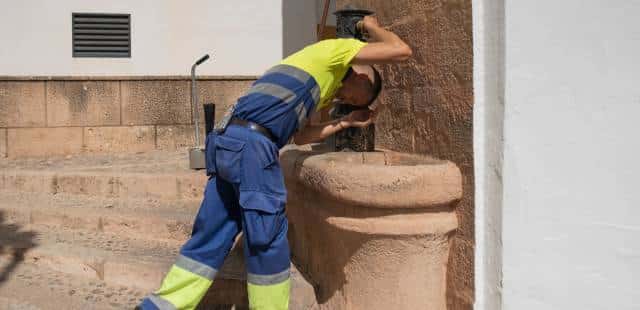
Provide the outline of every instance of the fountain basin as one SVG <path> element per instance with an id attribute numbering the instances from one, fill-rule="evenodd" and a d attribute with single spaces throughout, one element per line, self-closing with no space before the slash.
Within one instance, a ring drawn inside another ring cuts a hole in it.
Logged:
<path id="1" fill-rule="evenodd" d="M 280 159 L 288 189 L 289 238 L 294 262 L 316 288 L 316 298 L 321 309 L 446 309 L 446 271 L 451 239 L 458 225 L 454 207 L 462 196 L 462 180 L 459 168 L 453 163 L 429 157 L 382 150 L 374 152 L 327 152 L 320 146 L 290 146 L 282 150 Z"/>

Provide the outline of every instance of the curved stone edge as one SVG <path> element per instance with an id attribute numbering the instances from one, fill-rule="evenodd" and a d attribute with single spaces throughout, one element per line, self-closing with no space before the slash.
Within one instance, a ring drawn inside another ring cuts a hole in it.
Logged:
<path id="1" fill-rule="evenodd" d="M 440 212 L 436 213 L 426 213 L 406 215 L 397 215 L 373 218 L 328 217 L 326 221 L 329 225 L 345 231 L 355 232 L 367 235 L 406 236 L 446 235 L 456 230 L 458 226 L 458 222 L 455 213 L 451 212 Z"/>
<path id="2" fill-rule="evenodd" d="M 374 208 L 406 208 L 410 209 L 419 208 L 427 208 L 451 204 L 462 198 L 462 178 L 460 170 L 455 164 L 449 161 L 435 160 L 424 156 L 426 165 L 397 166 L 388 166 L 376 164 L 346 162 L 339 162 L 327 159 L 337 153 L 323 153 L 311 151 L 310 146 L 290 147 L 281 152 L 281 164 L 286 178 L 313 190 L 320 192 L 332 198 L 346 203 Z M 399 153 L 389 152 L 397 157 Z M 416 155 L 406 154 L 414 159 Z M 429 169 L 415 169 L 419 167 Z"/>

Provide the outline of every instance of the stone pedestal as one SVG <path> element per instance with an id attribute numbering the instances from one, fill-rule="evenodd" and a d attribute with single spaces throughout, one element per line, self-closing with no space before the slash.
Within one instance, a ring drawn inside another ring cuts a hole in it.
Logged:
<path id="1" fill-rule="evenodd" d="M 317 301 L 321 309 L 446 309 L 446 271 L 451 239 L 457 227 L 457 220 L 453 208 L 462 195 L 461 173 L 453 163 L 422 156 L 383 151 L 362 153 L 326 153 L 310 147 L 294 147 L 283 150 L 281 160 L 288 188 L 289 198 L 287 209 L 290 223 L 289 237 L 294 261 L 316 288 Z"/>

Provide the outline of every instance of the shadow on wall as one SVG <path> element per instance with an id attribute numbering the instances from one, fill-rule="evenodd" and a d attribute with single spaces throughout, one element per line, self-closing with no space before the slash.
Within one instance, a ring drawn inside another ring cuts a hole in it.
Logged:
<path id="1" fill-rule="evenodd" d="M 308 45 L 316 42 L 317 37 L 316 32 L 317 25 L 316 4 L 316 0 L 282 0 L 282 43 L 283 59 Z"/>
<path id="2" fill-rule="evenodd" d="M 6 216 L 4 211 L 0 210 L 0 286 L 7 280 L 12 273 L 24 259 L 26 253 L 37 245 L 35 242 L 36 233 L 32 231 L 21 231 L 21 226 L 19 225 L 6 222 Z"/>

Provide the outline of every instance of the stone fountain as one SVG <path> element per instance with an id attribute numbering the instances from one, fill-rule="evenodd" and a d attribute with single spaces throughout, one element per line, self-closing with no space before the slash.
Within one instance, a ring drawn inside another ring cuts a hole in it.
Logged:
<path id="1" fill-rule="evenodd" d="M 461 172 L 454 163 L 428 157 L 381 150 L 373 152 L 329 152 L 328 146 L 316 145 L 297 147 L 291 146 L 283 149 L 280 159 L 288 189 L 289 238 L 294 262 L 316 289 L 316 298 L 321 309 L 446 309 L 446 271 L 451 239 L 457 227 L 457 219 L 453 208 L 462 196 Z"/>

